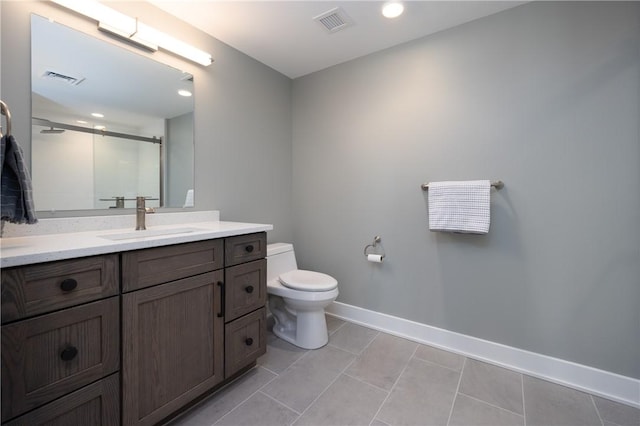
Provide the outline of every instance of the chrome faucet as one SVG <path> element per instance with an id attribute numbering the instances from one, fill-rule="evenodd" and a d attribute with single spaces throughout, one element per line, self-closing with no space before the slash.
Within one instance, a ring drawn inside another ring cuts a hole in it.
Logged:
<path id="1" fill-rule="evenodd" d="M 146 212 L 145 205 L 145 196 L 136 196 L 136 226 L 135 230 L 146 230 L 145 221 L 145 216 Z"/>

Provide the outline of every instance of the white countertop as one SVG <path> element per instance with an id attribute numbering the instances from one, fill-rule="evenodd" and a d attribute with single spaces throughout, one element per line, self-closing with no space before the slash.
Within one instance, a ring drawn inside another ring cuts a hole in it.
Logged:
<path id="1" fill-rule="evenodd" d="M 0 268 L 10 267 L 66 259 L 170 245 L 272 230 L 274 226 L 267 224 L 262 224 L 219 221 L 208 221 L 204 222 L 192 222 L 167 225 L 147 226 L 147 231 L 135 231 L 131 228 L 110 229 L 27 236 L 9 237 L 0 239 Z M 122 239 L 109 239 L 109 236 Z"/>

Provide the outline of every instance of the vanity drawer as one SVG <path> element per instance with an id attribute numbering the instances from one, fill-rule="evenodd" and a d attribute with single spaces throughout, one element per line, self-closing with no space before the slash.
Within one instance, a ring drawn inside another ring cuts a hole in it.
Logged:
<path id="1" fill-rule="evenodd" d="M 266 256 L 266 233 L 261 232 L 259 233 L 249 234 L 230 237 L 225 239 L 225 266 L 227 267 L 263 258 Z"/>
<path id="2" fill-rule="evenodd" d="M 86 385 L 118 370 L 120 345 L 119 332 L 119 297 L 111 298 L 2 326 L 2 344 L 1 348 L 2 370 L 2 421 L 12 418 Z"/>
<path id="3" fill-rule="evenodd" d="M 223 268 L 223 239 L 217 239 L 183 244 L 126 252 L 122 254 L 122 291 L 126 292 L 172 281 Z"/>
<path id="4" fill-rule="evenodd" d="M 5 269 L 1 271 L 1 285 L 2 289 L 1 316 L 3 324 L 7 322 L 48 312 L 118 294 L 118 254 L 113 254 L 31 265 Z"/>
<path id="5" fill-rule="evenodd" d="M 116 426 L 120 424 L 120 386 L 119 376 L 117 373 L 84 387 L 74 392 L 5 424 L 4 426 L 29 426 L 52 425 L 89 425 Z"/>
<path id="6" fill-rule="evenodd" d="M 266 302 L 266 259 L 261 259 L 255 261 L 231 267 L 225 269 L 225 322 L 231 321 L 259 308 L 264 307 Z"/>
<path id="7" fill-rule="evenodd" d="M 266 353 L 266 308 L 263 307 L 258 310 L 225 325 L 225 377 L 228 378 L 243 368 L 249 365 L 262 355 Z"/>

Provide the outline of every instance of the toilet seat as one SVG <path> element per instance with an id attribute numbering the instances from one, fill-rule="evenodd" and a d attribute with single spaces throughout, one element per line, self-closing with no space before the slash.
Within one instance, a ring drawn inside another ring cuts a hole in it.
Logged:
<path id="1" fill-rule="evenodd" d="M 279 280 L 282 284 L 284 286 L 295 290 L 315 292 L 329 291 L 337 288 L 337 280 L 329 275 L 313 271 L 301 270 L 294 270 L 284 273 L 279 276 Z"/>

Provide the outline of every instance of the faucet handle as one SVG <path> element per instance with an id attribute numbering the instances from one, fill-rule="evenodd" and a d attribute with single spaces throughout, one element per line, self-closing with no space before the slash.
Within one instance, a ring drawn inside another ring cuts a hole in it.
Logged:
<path id="1" fill-rule="evenodd" d="M 146 230 L 145 221 L 145 216 L 146 212 L 145 205 L 145 196 L 136 196 L 136 230 Z"/>

